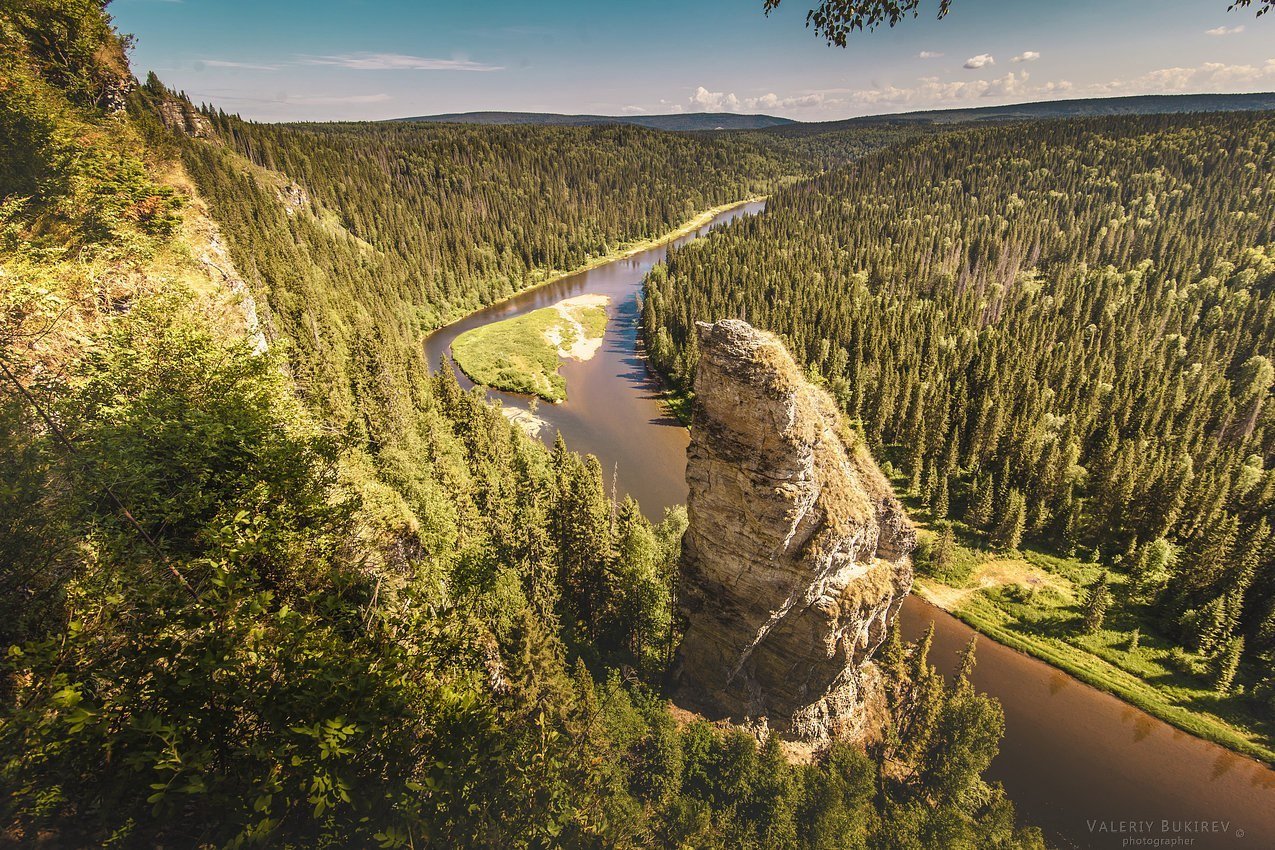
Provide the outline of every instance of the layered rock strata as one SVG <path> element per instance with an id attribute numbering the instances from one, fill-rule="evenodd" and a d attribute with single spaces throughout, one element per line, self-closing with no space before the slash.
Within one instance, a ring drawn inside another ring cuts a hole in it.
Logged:
<path id="1" fill-rule="evenodd" d="M 687 471 L 689 525 L 683 543 L 679 602 L 688 624 L 675 667 L 679 701 L 712 717 L 765 723 L 784 738 L 814 742 L 866 734 L 865 683 L 877 680 L 865 666 L 885 635 L 912 583 L 911 553 L 916 535 L 890 486 L 866 450 L 846 428 L 829 395 L 807 381 L 780 340 L 737 319 L 697 325 L 700 352 Z"/>

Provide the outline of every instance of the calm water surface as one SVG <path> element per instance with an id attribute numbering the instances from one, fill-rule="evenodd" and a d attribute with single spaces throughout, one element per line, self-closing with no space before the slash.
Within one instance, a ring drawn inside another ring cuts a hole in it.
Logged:
<path id="1" fill-rule="evenodd" d="M 1001 701 L 1006 715 L 1006 734 L 989 776 L 1005 786 L 1024 821 L 1044 827 L 1051 842 L 1064 847 L 1093 848 L 1159 847 L 1275 849 L 1275 770 L 1186 734 L 1035 659 L 981 637 L 975 685 Z M 659 385 L 646 370 L 637 334 L 637 302 L 643 275 L 666 256 L 666 247 L 658 247 L 528 292 L 474 314 L 431 335 L 424 344 L 431 366 L 450 354 L 451 341 L 465 330 L 548 306 L 574 295 L 592 293 L 610 295 L 609 322 L 602 350 L 590 361 L 562 363 L 569 399 L 560 405 L 539 404 L 538 415 L 550 424 L 540 435 L 549 443 L 560 430 L 571 449 L 597 455 L 609 477 L 615 471 L 619 492 L 633 494 L 652 518 L 686 499 L 685 460 L 688 432 L 659 405 Z M 914 639 L 932 622 L 937 626 L 931 660 L 949 670 L 973 631 L 946 613 L 912 596 L 903 607 L 904 634 Z M 712 227 L 765 208 L 760 201 L 728 211 L 677 244 L 700 237 Z M 489 390 L 505 405 L 528 408 L 527 398 Z M 1197 831 L 1202 824 L 1225 833 Z"/>
<path id="2" fill-rule="evenodd" d="M 559 404 L 539 403 L 536 414 L 549 423 L 540 436 L 550 444 L 559 431 L 573 451 L 597 455 L 610 485 L 612 476 L 618 474 L 618 492 L 632 494 L 650 518 L 659 520 L 665 508 L 685 503 L 685 458 L 689 432 L 659 404 L 660 384 L 648 371 L 640 353 L 638 300 L 643 276 L 667 255 L 667 246 L 660 246 L 529 291 L 510 300 L 479 311 L 428 336 L 424 348 L 432 369 L 450 352 L 451 343 L 460 333 L 492 322 L 518 316 L 581 294 L 609 295 L 608 322 L 601 350 L 590 361 L 563 361 L 560 370 L 566 381 L 568 400 Z M 724 212 L 704 227 L 672 243 L 680 245 L 706 233 L 710 228 L 762 210 L 765 203 L 758 201 Z M 507 407 L 528 408 L 528 397 L 488 389 L 489 395 Z M 462 387 L 474 385 L 456 369 Z"/>

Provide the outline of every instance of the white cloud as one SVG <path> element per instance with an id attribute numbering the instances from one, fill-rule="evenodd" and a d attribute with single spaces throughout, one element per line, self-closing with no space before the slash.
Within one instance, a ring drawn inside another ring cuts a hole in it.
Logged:
<path id="1" fill-rule="evenodd" d="M 1215 91 L 1222 87 L 1266 87 L 1275 85 L 1275 59 L 1269 59 L 1261 65 L 1207 62 L 1195 67 L 1172 67 L 1159 69 L 1128 79 L 1117 79 L 1087 87 L 1088 92 L 1097 95 L 1189 93 L 1196 92 Z"/>
<path id="2" fill-rule="evenodd" d="M 756 105 L 769 110 L 778 109 L 784 110 L 801 109 L 807 109 L 824 106 L 830 102 L 826 92 L 812 92 L 804 94 L 780 97 L 773 93 L 769 93 L 760 98 L 755 99 Z"/>
<path id="3" fill-rule="evenodd" d="M 941 52 L 923 50 L 918 54 L 918 58 L 925 59 L 939 58 L 945 55 Z"/>
<path id="4" fill-rule="evenodd" d="M 995 64 L 995 58 L 990 54 L 980 54 L 966 60 L 963 67 L 966 69 L 976 70 Z"/>
<path id="5" fill-rule="evenodd" d="M 1211 29 L 1205 31 L 1207 35 L 1219 37 L 1238 34 L 1244 31 L 1244 25 L 1238 25 L 1233 27 L 1221 26 Z"/>
<path id="6" fill-rule="evenodd" d="M 350 70 L 405 70 L 486 72 L 503 70 L 502 66 L 497 66 L 474 62 L 467 59 L 445 59 L 422 57 L 392 53 L 354 53 L 340 55 L 309 57 L 304 57 L 301 64 L 332 66 Z"/>
<path id="7" fill-rule="evenodd" d="M 276 71 L 280 69 L 281 65 L 275 64 L 260 64 L 241 62 L 228 60 L 208 59 L 196 61 L 195 66 L 197 70 L 202 66 L 217 68 L 236 69 L 268 71 Z"/>
<path id="8" fill-rule="evenodd" d="M 796 110 L 807 110 L 841 102 L 837 100 L 829 100 L 826 92 L 811 92 L 786 96 L 781 96 L 773 92 L 753 97 L 740 97 L 732 92 L 713 92 L 700 85 L 688 99 L 689 111 L 696 112 L 748 112 Z"/>
<path id="9" fill-rule="evenodd" d="M 1017 63 L 1035 61 L 1039 59 L 1041 55 L 1038 51 L 1026 51 L 1013 57 L 1011 61 Z"/>
<path id="10" fill-rule="evenodd" d="M 691 111 L 717 112 L 738 110 L 740 102 L 735 93 L 715 92 L 709 91 L 703 86 L 698 86 L 690 98 L 690 105 Z"/>
<path id="11" fill-rule="evenodd" d="M 1002 77 L 990 80 L 957 81 L 945 82 L 937 77 L 921 77 L 915 86 L 902 87 L 890 85 L 870 89 L 854 90 L 846 92 L 845 102 L 855 105 L 876 108 L 913 109 L 943 108 L 986 98 L 1026 99 L 1060 94 L 1072 90 L 1072 84 L 1067 81 L 1048 82 L 1042 85 L 1032 85 L 1028 73 L 1011 72 Z"/>
<path id="12" fill-rule="evenodd" d="M 626 105 L 621 109 L 621 113 L 627 115 L 637 115 L 644 114 L 648 111 L 644 107 L 637 105 Z"/>
<path id="13" fill-rule="evenodd" d="M 1077 84 L 1067 79 L 1037 80 L 1022 68 L 990 79 L 949 79 L 938 75 L 922 76 L 910 84 L 884 83 L 864 88 L 833 88 L 784 94 L 771 92 L 751 97 L 699 87 L 684 101 L 660 101 L 659 111 L 719 111 L 764 112 L 811 120 L 830 120 L 849 116 L 919 110 L 971 107 L 1075 97 L 1095 97 L 1145 94 L 1275 90 L 1275 57 L 1263 63 L 1251 64 L 1204 63 L 1198 66 L 1161 68 L 1129 78 L 1094 84 Z"/>

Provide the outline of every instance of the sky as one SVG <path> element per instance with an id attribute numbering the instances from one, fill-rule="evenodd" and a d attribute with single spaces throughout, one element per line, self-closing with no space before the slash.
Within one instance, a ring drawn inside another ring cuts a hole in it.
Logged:
<path id="1" fill-rule="evenodd" d="M 131 61 L 139 78 L 150 71 L 196 100 L 261 121 L 381 119 L 483 109 L 620 115 L 707 111 L 757 112 L 810 121 L 918 110 L 1072 98 L 1146 94 L 1275 91 L 1275 13 L 1257 19 L 1251 10 L 1226 11 L 1230 0 L 954 0 L 947 19 L 934 20 L 938 0 L 921 0 L 921 15 L 894 28 L 852 35 L 847 49 L 829 47 L 804 25 L 811 0 L 785 0 L 769 17 L 762 13 L 762 0 L 449 0 L 115 0 L 109 8 L 119 29 L 137 37 Z"/>

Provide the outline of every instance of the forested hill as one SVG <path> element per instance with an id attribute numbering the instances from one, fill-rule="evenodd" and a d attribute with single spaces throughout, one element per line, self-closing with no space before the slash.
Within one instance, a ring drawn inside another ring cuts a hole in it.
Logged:
<path id="1" fill-rule="evenodd" d="M 696 138 L 633 127 L 494 127 L 402 124 L 260 125 L 209 111 L 213 141 L 189 140 L 183 151 L 186 165 L 227 236 L 236 262 L 251 284 L 267 293 L 276 331 L 291 340 L 294 372 L 305 394 L 327 413 L 380 439 L 401 429 L 405 393 L 427 366 L 421 362 L 420 341 L 425 332 L 546 278 L 678 227 L 702 210 L 764 192 L 798 168 L 790 155 L 751 142 Z M 377 398 L 360 397 L 360 387 L 376 388 Z M 154 97 L 167 97 L 153 81 Z"/>
<path id="2" fill-rule="evenodd" d="M 1000 707 L 971 686 L 972 650 L 949 685 L 929 662 L 929 638 L 905 648 L 895 632 L 882 651 L 883 706 L 891 736 L 868 751 L 840 744 L 807 764 L 787 761 L 777 741 L 674 717 L 660 691 L 680 626 L 671 615 L 682 515 L 652 527 L 634 503 L 612 504 L 598 462 L 527 438 L 479 394 L 462 392 L 447 369 L 431 377 L 417 344 L 424 328 L 533 279 L 533 269 L 570 264 L 622 241 L 656 234 L 700 208 L 767 186 L 788 170 L 769 153 L 633 128 L 264 127 L 217 115 L 206 121 L 154 79 L 138 89 L 100 0 L 17 0 L 0 5 L 0 593 L 0 845 L 64 847 L 699 847 L 1043 846 L 1038 831 L 1020 828 L 1002 791 L 982 779 L 1004 729 Z"/>
<path id="3" fill-rule="evenodd" d="M 941 125 L 1123 115 L 1140 115 L 1275 110 L 1275 93 L 1223 94 L 1146 95 L 1105 98 L 1083 98 L 968 108 L 943 109 L 865 116 L 837 121 L 817 122 L 798 122 L 769 128 L 769 132 L 782 136 L 796 136 L 820 134 L 870 125 Z"/>
<path id="4" fill-rule="evenodd" d="M 1203 676 L 1232 698 L 1217 709 L 1252 718 L 1272 717 L 1267 703 L 1247 703 L 1245 694 L 1272 699 L 1271 658 L 1275 648 L 1275 552 L 1268 539 L 1275 500 L 1275 409 L 1267 399 L 1275 377 L 1275 118 L 1269 113 L 1216 113 L 1205 116 L 1120 117 L 1029 123 L 932 135 L 776 193 L 764 213 L 676 251 L 648 279 L 643 323 L 653 361 L 687 390 L 696 359 L 694 321 L 736 316 L 783 335 L 861 426 L 873 448 L 892 457 L 910 479 L 909 489 L 935 519 L 958 518 L 998 551 L 1015 550 L 1023 537 L 1060 553 L 1093 552 L 1092 560 L 1119 567 L 1121 612 L 1179 646 L 1177 656 L 1162 650 L 1137 674 L 1172 676 L 1172 664 Z"/>
<path id="5" fill-rule="evenodd" d="M 619 116 L 522 112 L 479 111 L 421 116 L 399 119 L 405 122 L 483 124 L 515 124 L 585 126 L 608 124 L 628 124 L 669 131 L 700 131 L 756 129 L 778 126 L 794 123 L 791 119 L 759 114 L 719 113 L 682 113 L 658 115 L 623 115 Z"/>
<path id="6" fill-rule="evenodd" d="M 731 113 L 681 113 L 661 115 L 628 115 L 616 116 L 521 112 L 464 112 L 412 117 L 396 120 L 414 122 L 518 125 L 522 124 L 586 126 L 604 124 L 630 124 L 671 131 L 768 130 L 784 136 L 819 134 L 871 125 L 892 124 L 899 125 L 952 124 L 1131 114 L 1165 114 L 1224 111 L 1258 111 L 1275 109 L 1275 92 L 1241 94 L 1148 95 L 1104 98 L 1083 98 L 968 108 L 942 109 L 865 116 L 835 121 L 809 122 L 774 116 Z"/>

